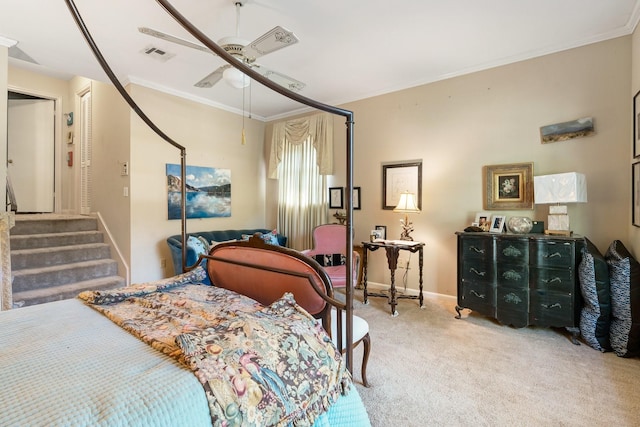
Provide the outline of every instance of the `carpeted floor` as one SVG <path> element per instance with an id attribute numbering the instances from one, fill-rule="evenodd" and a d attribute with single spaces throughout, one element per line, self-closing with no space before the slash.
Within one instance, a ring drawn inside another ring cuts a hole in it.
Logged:
<path id="1" fill-rule="evenodd" d="M 401 426 L 636 426 L 640 425 L 640 359 L 621 359 L 612 353 L 601 353 L 584 344 L 577 346 L 572 344 L 565 330 L 532 327 L 520 329 L 505 326 L 485 317 L 464 311 L 462 319 L 455 319 L 455 299 L 425 296 L 425 309 L 420 309 L 416 300 L 401 300 L 398 307 L 399 316 L 392 318 L 386 298 L 370 298 L 370 305 L 362 305 L 362 291 L 355 291 L 355 313 L 369 321 L 372 347 L 367 373 L 371 388 L 364 388 L 360 382 L 362 345 L 354 350 L 354 378 L 374 427 Z"/>

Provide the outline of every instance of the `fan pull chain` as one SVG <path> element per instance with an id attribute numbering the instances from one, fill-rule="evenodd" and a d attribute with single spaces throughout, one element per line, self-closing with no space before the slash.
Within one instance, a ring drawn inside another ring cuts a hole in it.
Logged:
<path id="1" fill-rule="evenodd" d="M 241 143 L 242 145 L 246 145 L 245 126 L 245 92 L 246 88 L 244 87 L 243 86 L 242 92 L 242 96 L 243 100 L 242 105 L 242 124 Z"/>

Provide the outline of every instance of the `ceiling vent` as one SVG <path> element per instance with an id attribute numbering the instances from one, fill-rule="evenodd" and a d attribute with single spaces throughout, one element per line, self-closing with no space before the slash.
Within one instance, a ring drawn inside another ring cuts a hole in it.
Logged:
<path id="1" fill-rule="evenodd" d="M 154 59 L 161 62 L 165 62 L 175 56 L 175 54 L 167 52 L 164 50 L 156 47 L 149 45 L 139 52 L 145 55 Z"/>

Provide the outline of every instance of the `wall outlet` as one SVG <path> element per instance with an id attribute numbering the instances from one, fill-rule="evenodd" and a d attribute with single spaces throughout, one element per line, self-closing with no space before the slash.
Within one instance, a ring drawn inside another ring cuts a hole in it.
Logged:
<path id="1" fill-rule="evenodd" d="M 128 176 L 129 174 L 129 166 L 127 161 L 121 163 L 121 172 L 120 170 L 121 176 Z"/>

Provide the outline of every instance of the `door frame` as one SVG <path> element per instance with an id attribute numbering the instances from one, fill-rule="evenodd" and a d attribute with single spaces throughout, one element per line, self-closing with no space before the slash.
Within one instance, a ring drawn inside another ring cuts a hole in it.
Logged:
<path id="1" fill-rule="evenodd" d="M 62 199 L 61 186 L 63 162 L 62 131 L 63 128 L 62 97 L 50 93 L 21 87 L 13 85 L 7 85 L 7 92 L 15 92 L 31 96 L 37 97 L 54 101 L 54 142 L 55 146 L 54 151 L 54 213 L 61 213 L 61 201 Z"/>

